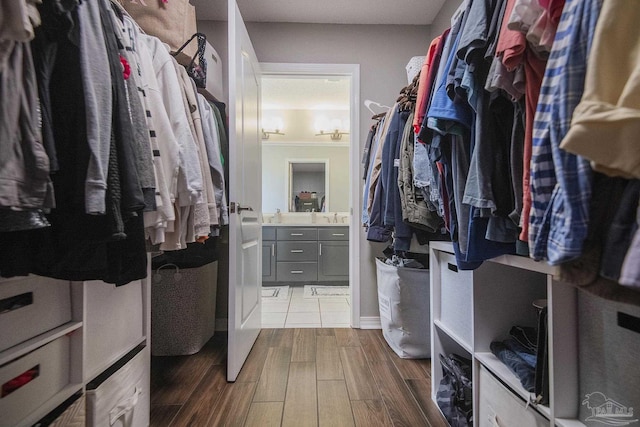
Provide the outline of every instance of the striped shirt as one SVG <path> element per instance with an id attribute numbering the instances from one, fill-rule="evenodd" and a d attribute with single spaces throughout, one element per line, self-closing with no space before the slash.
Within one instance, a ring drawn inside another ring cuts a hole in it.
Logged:
<path id="1" fill-rule="evenodd" d="M 592 173 L 589 161 L 559 149 L 559 145 L 569 129 L 573 112 L 583 93 L 588 54 L 603 0 L 566 0 L 545 73 L 536 112 L 533 133 L 533 154 L 531 164 L 531 190 L 532 204 L 529 223 L 529 241 L 531 257 L 538 260 L 547 259 L 550 264 L 554 265 L 574 259 L 580 255 L 587 232 L 592 185 Z"/>

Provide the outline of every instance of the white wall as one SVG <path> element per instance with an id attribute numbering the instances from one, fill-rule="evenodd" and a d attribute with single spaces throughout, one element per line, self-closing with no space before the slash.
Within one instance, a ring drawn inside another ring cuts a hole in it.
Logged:
<path id="1" fill-rule="evenodd" d="M 331 212 L 348 212 L 349 190 L 347 183 L 349 178 L 349 146 L 343 146 L 332 147 L 327 145 L 319 146 L 313 146 L 274 144 L 265 143 L 263 147 L 263 212 L 275 212 L 278 208 L 283 212 L 287 212 L 288 200 L 285 192 L 288 174 L 286 159 L 316 159 L 329 161 L 329 208 Z"/>
<path id="2" fill-rule="evenodd" d="M 398 96 L 399 91 L 408 84 L 405 67 L 412 57 L 426 54 L 431 38 L 431 32 L 429 26 L 357 25 L 296 24 L 269 23 L 246 23 L 259 61 L 279 63 L 333 63 L 360 64 L 360 100 L 370 99 L 390 106 Z M 369 243 L 363 230 L 360 240 L 361 316 L 366 317 L 378 316 L 377 294 L 374 257 L 379 256 L 385 245 Z M 198 21 L 198 30 L 207 34 L 208 39 L 225 61 L 227 57 L 227 23 L 215 21 Z M 363 105 L 360 114 L 360 141 L 356 141 L 362 151 L 371 122 L 371 114 Z M 361 210 L 362 200 L 353 209 L 357 216 Z"/>

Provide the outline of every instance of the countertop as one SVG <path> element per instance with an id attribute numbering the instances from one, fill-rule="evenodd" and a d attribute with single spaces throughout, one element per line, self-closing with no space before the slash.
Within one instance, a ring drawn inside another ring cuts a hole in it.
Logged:
<path id="1" fill-rule="evenodd" d="M 265 227 L 347 227 L 350 225 L 347 223 L 263 223 L 262 226 Z"/>

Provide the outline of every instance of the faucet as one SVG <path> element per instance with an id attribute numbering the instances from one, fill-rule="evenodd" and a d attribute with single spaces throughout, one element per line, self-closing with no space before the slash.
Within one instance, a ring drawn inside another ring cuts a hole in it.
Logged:
<path id="1" fill-rule="evenodd" d="M 337 215 L 338 214 L 334 212 L 333 221 L 333 223 L 338 223 Z"/>

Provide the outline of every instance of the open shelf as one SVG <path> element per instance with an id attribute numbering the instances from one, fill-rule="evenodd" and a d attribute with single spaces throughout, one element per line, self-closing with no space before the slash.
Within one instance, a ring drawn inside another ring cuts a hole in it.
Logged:
<path id="1" fill-rule="evenodd" d="M 450 329 L 438 319 L 434 319 L 434 325 L 443 332 L 450 338 L 453 340 L 465 350 L 472 355 L 473 351 L 471 344 L 466 342 L 454 332 Z"/>

